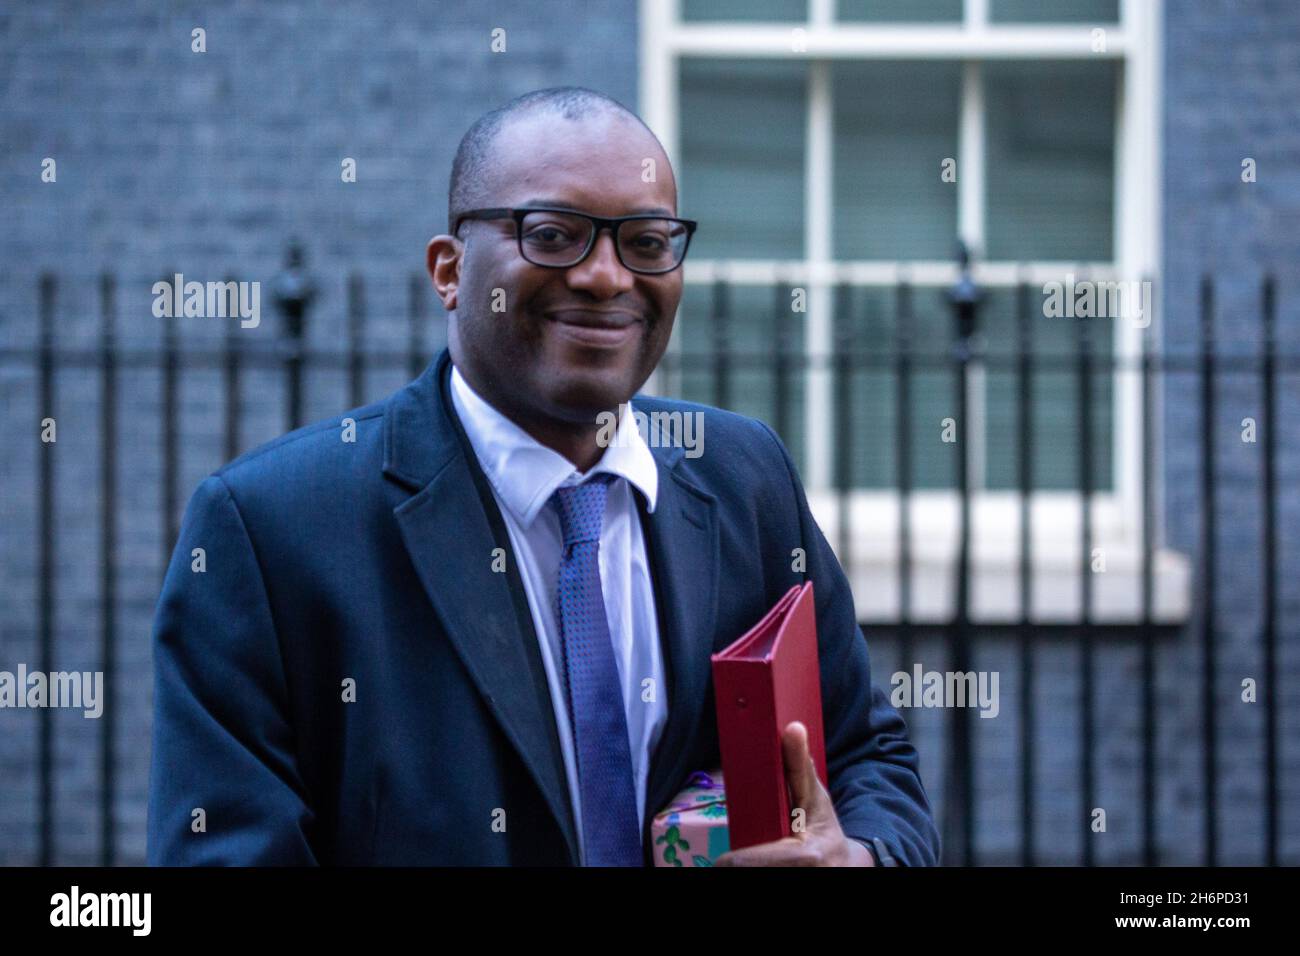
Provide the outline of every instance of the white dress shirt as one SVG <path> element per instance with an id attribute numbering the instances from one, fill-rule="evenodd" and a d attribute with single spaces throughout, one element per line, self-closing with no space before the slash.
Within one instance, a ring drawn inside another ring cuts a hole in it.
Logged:
<path id="1" fill-rule="evenodd" d="M 525 589 L 550 690 L 574 813 L 581 861 L 586 862 L 575 748 L 561 674 L 564 663 L 562 637 L 556 620 L 554 604 L 563 540 L 559 516 L 547 502 L 557 488 L 579 484 L 595 473 L 608 472 L 617 476 L 609 485 L 599 547 L 599 570 L 607 618 L 620 680 L 628 729 L 639 825 L 643 827 L 649 763 L 668 716 L 654 595 L 643 533 L 633 493 L 634 486 L 645 497 L 648 511 L 654 511 L 658 482 L 657 466 L 630 412 L 630 405 L 624 406 L 615 439 L 585 475 L 560 453 L 542 445 L 477 394 L 453 365 L 451 380 L 453 403 L 502 514 Z"/>

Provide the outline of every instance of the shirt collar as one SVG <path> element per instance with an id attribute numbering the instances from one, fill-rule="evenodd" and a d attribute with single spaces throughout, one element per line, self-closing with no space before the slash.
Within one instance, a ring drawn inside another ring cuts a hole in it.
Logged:
<path id="1" fill-rule="evenodd" d="M 607 472 L 624 478 L 645 496 L 648 511 L 653 512 L 656 504 L 658 477 L 657 465 L 637 425 L 630 402 L 620 406 L 618 425 L 613 438 L 596 464 L 586 473 L 579 472 L 564 456 L 540 443 L 475 392 L 453 363 L 451 382 L 453 404 L 486 476 L 502 501 L 524 528 L 528 528 L 557 488 L 580 483 L 596 473 Z"/>

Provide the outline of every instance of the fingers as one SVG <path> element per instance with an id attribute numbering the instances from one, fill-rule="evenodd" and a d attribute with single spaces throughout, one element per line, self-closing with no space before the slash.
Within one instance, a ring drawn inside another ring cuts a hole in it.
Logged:
<path id="1" fill-rule="evenodd" d="M 810 752 L 806 727 L 800 721 L 792 721 L 782 731 L 782 751 L 786 780 L 790 788 L 793 803 L 792 810 L 803 810 L 803 824 L 792 837 L 731 851 L 714 860 L 714 866 L 832 866 L 844 854 L 837 848 L 845 844 L 831 800 L 816 773 L 816 768 Z"/>
<path id="2" fill-rule="evenodd" d="M 809 749 L 807 729 L 800 721 L 793 721 L 785 727 L 782 740 L 786 777 L 789 784 L 794 808 L 802 808 L 807 818 L 806 823 L 810 825 L 826 808 L 827 801 Z"/>
<path id="3" fill-rule="evenodd" d="M 806 808 L 810 806 L 810 797 L 808 777 L 808 769 L 811 765 L 811 757 L 809 753 L 806 728 L 801 722 L 793 721 L 784 728 L 782 740 L 785 773 L 795 805 Z"/>

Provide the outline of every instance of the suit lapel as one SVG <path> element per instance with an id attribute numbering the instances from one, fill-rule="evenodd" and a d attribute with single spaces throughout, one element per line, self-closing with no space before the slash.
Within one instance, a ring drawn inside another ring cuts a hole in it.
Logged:
<path id="1" fill-rule="evenodd" d="M 659 493 L 654 513 L 641 512 L 654 579 L 661 643 L 666 655 L 669 675 L 669 717 L 652 759 L 647 782 L 644 835 L 646 846 L 650 848 L 649 827 L 653 817 L 674 796 L 681 780 L 693 769 L 686 765 L 709 687 L 711 671 L 710 659 L 717 609 L 719 536 L 715 498 L 697 488 L 674 469 L 681 457 L 681 449 L 652 449 L 659 471 Z"/>
<path id="2" fill-rule="evenodd" d="M 385 474 L 417 492 L 394 510 L 409 556 L 449 638 L 486 703 L 535 780 L 564 835 L 573 864 L 578 862 L 574 820 L 548 685 L 522 583 L 504 524 L 489 488 L 452 409 L 446 385 L 451 363 L 445 350 L 422 375 L 395 396 L 385 420 Z M 503 574 L 492 570 L 494 548 L 505 549 L 507 571 Z"/>

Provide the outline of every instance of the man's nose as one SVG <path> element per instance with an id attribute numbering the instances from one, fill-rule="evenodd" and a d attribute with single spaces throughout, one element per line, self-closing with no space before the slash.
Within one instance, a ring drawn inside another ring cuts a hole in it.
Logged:
<path id="1" fill-rule="evenodd" d="M 612 233 L 605 228 L 598 233 L 593 248 L 584 260 L 567 271 L 567 284 L 572 288 L 582 288 L 601 299 L 634 289 L 635 275 L 619 261 Z"/>

